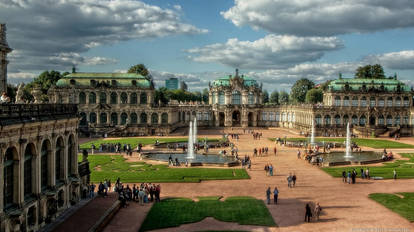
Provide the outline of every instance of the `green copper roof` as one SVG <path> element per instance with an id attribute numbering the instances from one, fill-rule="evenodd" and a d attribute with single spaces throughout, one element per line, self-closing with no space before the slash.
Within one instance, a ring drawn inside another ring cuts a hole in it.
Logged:
<path id="1" fill-rule="evenodd" d="M 411 92 L 411 87 L 398 80 L 394 79 L 372 79 L 346 78 L 340 79 L 334 80 L 329 84 L 328 89 L 332 91 L 357 91 L 362 90 L 364 85 L 367 90 L 373 89 L 379 91 L 390 92 L 397 91 L 399 87 L 401 92 Z"/>
<path id="2" fill-rule="evenodd" d="M 95 85 L 105 84 L 107 86 L 126 87 L 151 88 L 151 81 L 147 79 L 143 76 L 139 74 L 133 73 L 72 73 L 65 76 L 59 80 L 56 84 L 57 87 L 68 87 L 72 86 L 79 87 L 92 87 L 92 81 L 95 81 Z"/>
<path id="3" fill-rule="evenodd" d="M 212 82 L 213 86 L 230 86 L 230 79 L 236 77 L 224 76 L 226 77 L 221 77 L 214 81 Z M 241 75 L 243 76 L 239 76 L 243 81 L 244 86 L 257 86 L 257 81 L 249 77 L 245 76 Z"/>

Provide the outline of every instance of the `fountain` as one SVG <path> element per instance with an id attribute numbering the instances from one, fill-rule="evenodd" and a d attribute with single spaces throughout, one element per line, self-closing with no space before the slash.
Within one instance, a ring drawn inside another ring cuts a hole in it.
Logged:
<path id="1" fill-rule="evenodd" d="M 348 121 L 347 127 L 346 142 L 346 149 L 345 156 L 343 157 L 347 158 L 351 158 L 352 157 L 351 152 L 351 140 L 350 129 L 350 125 Z"/>
<path id="2" fill-rule="evenodd" d="M 193 124 L 193 144 L 197 144 L 198 143 L 197 138 L 197 119 L 195 116 Z"/>
<path id="3" fill-rule="evenodd" d="M 312 147 L 313 146 L 315 145 L 315 129 L 314 122 L 312 119 L 312 124 L 311 135 L 311 139 L 310 143 Z"/>
<path id="4" fill-rule="evenodd" d="M 194 122 L 190 121 L 189 130 L 188 144 L 187 149 L 187 157 L 185 158 L 190 159 L 194 159 L 194 140 L 193 135 L 194 137 L 193 132 L 193 123 Z"/>

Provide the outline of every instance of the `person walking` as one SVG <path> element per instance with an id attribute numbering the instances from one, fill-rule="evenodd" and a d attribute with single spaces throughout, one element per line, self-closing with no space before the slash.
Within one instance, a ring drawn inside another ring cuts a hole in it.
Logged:
<path id="1" fill-rule="evenodd" d="M 269 186 L 266 192 L 267 204 L 270 204 L 270 200 L 271 190 Z"/>
<path id="2" fill-rule="evenodd" d="M 275 146 L 274 148 L 274 153 L 275 157 L 277 153 L 277 148 Z"/>
<path id="3" fill-rule="evenodd" d="M 395 168 L 393 171 L 393 179 L 396 180 L 397 178 L 397 173 Z"/>
<path id="4" fill-rule="evenodd" d="M 297 154 L 297 158 L 300 159 L 301 157 L 301 153 L 299 149 L 298 148 Z"/>
<path id="5" fill-rule="evenodd" d="M 365 175 L 367 179 L 370 179 L 369 167 L 368 169 L 367 167 L 366 171 L 366 175 Z"/>
<path id="6" fill-rule="evenodd" d="M 312 215 L 311 208 L 309 204 L 310 203 L 307 203 L 305 209 L 305 222 L 310 222 Z"/>
<path id="7" fill-rule="evenodd" d="M 349 170 L 347 173 L 347 180 L 348 184 L 351 184 L 351 174 Z"/>
<path id="8" fill-rule="evenodd" d="M 315 221 L 318 221 L 319 219 L 320 213 L 322 209 L 319 204 L 319 202 L 317 202 L 315 207 L 314 210 Z"/>
<path id="9" fill-rule="evenodd" d="M 291 188 L 292 186 L 292 182 L 291 184 L 292 180 L 292 175 L 291 172 L 287 178 L 288 183 L 288 187 Z"/>
<path id="10" fill-rule="evenodd" d="M 346 174 L 345 170 L 343 170 L 342 175 L 342 179 L 345 184 L 346 182 Z"/>
<path id="11" fill-rule="evenodd" d="M 275 187 L 273 192 L 274 196 L 274 204 L 277 204 L 279 191 L 278 191 L 277 187 Z"/>
<path id="12" fill-rule="evenodd" d="M 269 168 L 269 175 L 272 176 L 273 176 L 273 167 L 271 163 L 268 168 Z"/>
<path id="13" fill-rule="evenodd" d="M 295 187 L 295 185 L 297 178 L 295 174 L 295 172 L 292 177 L 293 187 Z"/>

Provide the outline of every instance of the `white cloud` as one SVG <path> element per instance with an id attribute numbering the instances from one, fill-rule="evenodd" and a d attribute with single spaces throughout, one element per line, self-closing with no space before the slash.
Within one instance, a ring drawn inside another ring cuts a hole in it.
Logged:
<path id="1" fill-rule="evenodd" d="M 271 34 L 255 41 L 240 41 L 236 38 L 229 39 L 226 43 L 218 43 L 199 48 L 193 48 L 186 51 L 190 54 L 189 58 L 195 61 L 202 62 L 214 62 L 224 64 L 233 67 L 256 69 L 283 68 L 306 62 L 317 60 L 323 56 L 326 51 L 336 50 L 343 47 L 342 41 L 335 37 L 299 37 L 287 35 L 275 35 Z"/>
<path id="2" fill-rule="evenodd" d="M 196 34 L 208 32 L 207 31 L 181 21 L 182 12 L 173 7 L 173 9 L 165 9 L 138 1 L 126 0 L 27 0 L 0 0 L 0 21 L 6 22 L 8 27 L 8 41 L 10 46 L 18 51 L 18 55 L 11 55 L 14 61 L 10 63 L 10 70 L 15 72 L 33 70 L 57 69 L 72 63 L 66 54 L 80 54 L 94 47 L 106 44 L 113 44 L 121 41 L 181 34 Z M 114 59 L 108 58 L 94 57 L 90 58 L 84 57 L 79 61 L 87 61 L 86 65 L 104 64 L 113 63 Z M 44 61 L 54 61 L 54 66 Z"/>
<path id="3" fill-rule="evenodd" d="M 395 52 L 381 54 L 377 55 L 372 55 L 368 56 L 365 58 L 366 62 L 373 64 L 376 63 L 380 64 L 387 68 L 393 69 L 408 70 L 414 70 L 414 50 L 407 50 L 403 51 Z"/>
<path id="4" fill-rule="evenodd" d="M 263 29 L 272 33 L 281 34 L 289 34 L 305 36 L 328 36 L 359 32 L 366 32 L 379 31 L 388 29 L 414 27 L 414 1 L 410 0 L 397 0 L 393 1 L 387 0 L 253 0 L 235 0 L 235 5 L 226 11 L 221 13 L 224 18 L 232 21 L 235 25 L 240 26 L 248 25 L 256 29 Z"/>

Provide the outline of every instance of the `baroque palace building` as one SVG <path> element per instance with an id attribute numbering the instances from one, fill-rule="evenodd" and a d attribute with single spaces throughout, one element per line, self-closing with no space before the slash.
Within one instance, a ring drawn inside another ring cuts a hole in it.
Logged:
<path id="1" fill-rule="evenodd" d="M 367 136 L 398 132 L 402 135 L 411 135 L 414 122 L 413 89 L 395 78 L 377 79 L 362 79 L 340 78 L 331 82 L 324 93 L 323 104 L 281 105 L 263 104 L 262 85 L 252 78 L 239 74 L 237 68 L 235 75 L 221 77 L 209 84 L 209 99 L 208 104 L 193 102 L 183 102 L 172 101 L 167 105 L 162 105 L 154 102 L 155 91 L 151 79 L 137 74 L 111 73 L 72 73 L 59 80 L 56 85 L 49 90 L 49 97 L 53 103 L 72 103 L 79 104 L 79 110 L 81 117 L 80 127 L 82 132 L 99 136 L 106 135 L 166 135 L 180 127 L 187 126 L 188 121 L 197 116 L 200 126 L 217 127 L 277 127 L 294 128 L 306 133 L 310 131 L 313 122 L 317 128 L 317 134 L 325 136 L 340 136 L 345 134 L 347 122 L 351 125 L 354 133 Z"/>
<path id="2" fill-rule="evenodd" d="M 78 161 L 78 133 L 79 121 L 77 104 L 21 104 L 8 103 L 0 105 L 0 232 L 36 231 L 54 220 L 67 209 L 79 201 L 86 186 L 89 182 L 89 164 L 85 156 L 82 161 Z M 12 50 L 7 46 L 5 28 L 5 24 L 0 24 L 0 88 L 6 87 L 7 65 L 6 54 Z M 22 89 L 19 89 L 18 94 L 22 94 Z M 37 97 L 36 91 L 32 93 Z"/>

